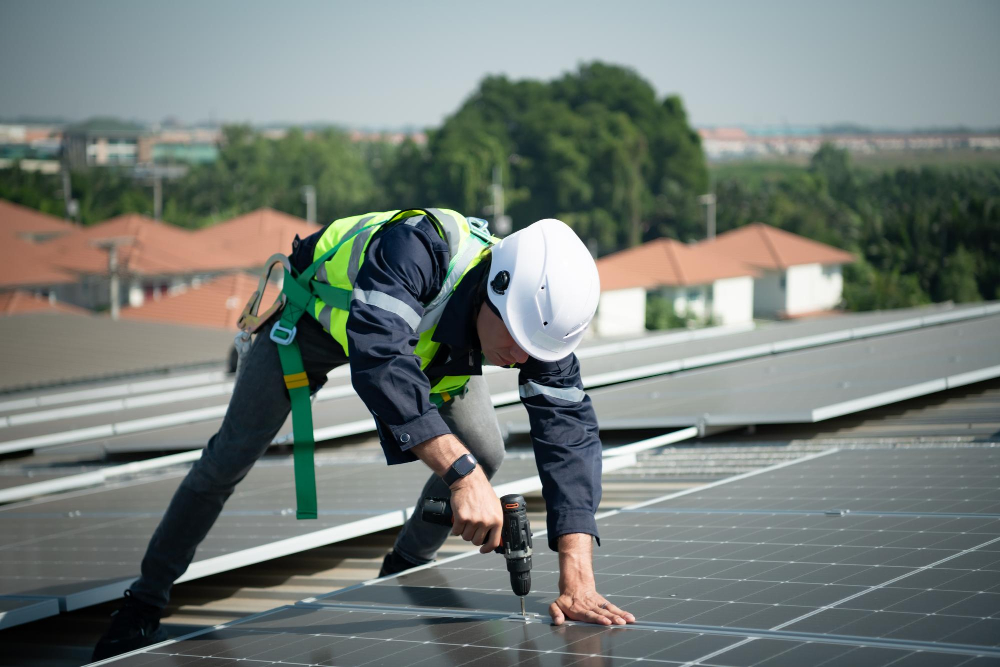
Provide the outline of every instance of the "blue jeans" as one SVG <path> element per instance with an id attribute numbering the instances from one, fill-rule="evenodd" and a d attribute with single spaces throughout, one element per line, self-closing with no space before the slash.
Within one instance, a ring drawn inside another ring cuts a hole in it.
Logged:
<path id="1" fill-rule="evenodd" d="M 166 606 L 173 582 L 185 572 L 194 557 L 197 546 L 203 541 L 235 487 L 264 453 L 288 416 L 290 404 L 284 385 L 276 344 L 265 334 L 256 337 L 241 363 L 228 409 L 222 424 L 178 488 L 151 539 L 141 565 L 141 575 L 130 587 L 131 594 L 140 601 L 162 608 Z M 441 409 L 442 416 L 452 430 L 478 458 L 488 476 L 492 477 L 502 462 L 504 453 L 503 442 L 485 381 L 482 377 L 473 377 L 465 395 L 448 402 Z M 343 352 L 318 325 L 303 318 L 297 333 L 305 368 L 313 390 L 324 384 L 328 371 L 347 362 Z M 449 528 L 423 522 L 418 509 L 399 534 L 395 548 L 411 562 L 425 563 L 432 559 L 449 534 Z M 432 473 L 421 496 L 447 497 L 451 492 L 441 479 Z"/>

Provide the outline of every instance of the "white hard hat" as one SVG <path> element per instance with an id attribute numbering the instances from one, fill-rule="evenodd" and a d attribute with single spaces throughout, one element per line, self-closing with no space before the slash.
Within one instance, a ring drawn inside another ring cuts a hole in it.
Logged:
<path id="1" fill-rule="evenodd" d="M 486 290 L 490 301 L 499 312 L 505 325 L 517 344 L 532 357 L 545 361 L 555 361 L 567 357 L 577 347 L 596 311 L 600 292 L 598 272 L 594 260 L 580 238 L 564 223 L 555 219 L 543 219 L 505 238 L 492 249 L 492 258 Z"/>

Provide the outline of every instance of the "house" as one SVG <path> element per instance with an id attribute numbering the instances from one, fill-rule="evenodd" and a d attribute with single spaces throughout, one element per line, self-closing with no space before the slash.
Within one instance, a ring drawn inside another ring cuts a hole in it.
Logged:
<path id="1" fill-rule="evenodd" d="M 207 247 L 216 248 L 237 261 L 239 268 L 254 271 L 260 269 L 271 255 L 278 253 L 290 254 L 293 240 L 297 236 L 304 238 L 321 229 L 321 226 L 308 222 L 303 219 L 268 208 L 262 208 L 241 216 L 219 223 L 196 232 L 197 239 Z"/>
<path id="2" fill-rule="evenodd" d="M 222 329 L 236 332 L 236 324 L 247 302 L 258 286 L 258 278 L 241 272 L 221 276 L 195 286 L 185 287 L 147 302 L 140 307 L 122 308 L 121 319 L 136 320 Z M 261 313 L 273 303 L 280 290 L 273 285 L 273 291 L 265 291 Z"/>
<path id="3" fill-rule="evenodd" d="M 112 251 L 115 255 L 116 274 L 120 282 L 119 303 L 140 306 L 147 300 L 238 269 L 243 262 L 218 247 L 209 247 L 199 239 L 197 233 L 136 214 L 128 214 L 78 230 L 40 246 L 50 264 L 77 277 L 75 288 L 65 296 L 66 300 L 85 308 L 100 309 L 109 306 L 112 281 L 109 267 Z"/>
<path id="4" fill-rule="evenodd" d="M 0 199 L 0 236 L 13 236 L 22 241 L 33 243 L 43 242 L 79 230 L 78 226 L 64 220 L 9 201 Z"/>
<path id="5" fill-rule="evenodd" d="M 21 291 L 47 298 L 58 298 L 63 301 L 66 290 L 71 290 L 76 280 L 75 276 L 53 264 L 49 259 L 44 247 L 24 241 L 11 232 L 0 232 L 0 294 L 16 291 Z"/>
<path id="6" fill-rule="evenodd" d="M 697 247 L 717 252 L 754 267 L 761 273 L 754 283 L 753 315 L 762 318 L 786 318 L 818 313 L 836 308 L 842 299 L 843 280 L 841 267 L 856 260 L 853 254 L 762 223 L 754 223 L 719 235 L 714 239 L 701 242 Z"/>
<path id="7" fill-rule="evenodd" d="M 23 290 L 15 290 L 11 291 L 0 292 L 0 316 L 18 315 L 26 313 L 47 312 L 53 312 L 84 315 L 89 315 L 89 311 L 56 301 L 54 292 L 47 297 Z"/>
<path id="8" fill-rule="evenodd" d="M 642 245 L 605 256 L 597 261 L 602 291 L 594 326 L 597 334 L 603 336 L 636 334 L 644 331 L 647 298 L 662 298 L 671 304 L 676 315 L 728 325 L 752 321 L 753 282 L 758 272 L 744 263 L 708 249 L 684 244 L 672 239 L 661 238 Z"/>

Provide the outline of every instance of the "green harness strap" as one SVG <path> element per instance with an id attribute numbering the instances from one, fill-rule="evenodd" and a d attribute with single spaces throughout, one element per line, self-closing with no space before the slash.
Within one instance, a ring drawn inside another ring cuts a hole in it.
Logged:
<path id="1" fill-rule="evenodd" d="M 272 328 L 270 334 L 271 339 L 276 342 L 285 383 L 291 403 L 294 442 L 293 449 L 294 476 L 296 485 L 297 519 L 318 519 L 318 508 L 314 464 L 314 436 L 309 383 L 296 337 L 298 320 L 308 311 L 315 299 L 299 282 L 303 276 L 297 277 L 286 271 L 282 290 L 288 298 L 280 319 Z"/>

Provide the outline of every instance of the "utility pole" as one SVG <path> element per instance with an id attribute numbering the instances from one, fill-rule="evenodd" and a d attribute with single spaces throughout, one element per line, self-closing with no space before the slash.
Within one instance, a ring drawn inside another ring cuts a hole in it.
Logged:
<path id="1" fill-rule="evenodd" d="M 306 204 L 306 220 L 314 224 L 316 221 L 316 188 L 312 185 L 307 185 L 302 187 L 301 192 Z"/>
<path id="2" fill-rule="evenodd" d="M 707 239 L 710 240 L 714 239 L 716 235 L 716 196 L 713 192 L 699 196 L 698 203 L 705 205 L 706 209 Z"/>
<path id="3" fill-rule="evenodd" d="M 104 239 L 94 242 L 95 246 L 108 251 L 109 298 L 111 319 L 117 321 L 120 316 L 120 277 L 118 248 L 122 245 L 126 245 L 132 242 L 132 238 L 126 237 Z"/>
<path id="4" fill-rule="evenodd" d="M 502 178 L 502 169 L 500 165 L 496 165 L 493 170 L 493 179 L 491 188 L 493 201 L 492 208 L 492 212 L 494 219 L 494 232 L 502 237 L 509 234 L 512 228 L 512 222 L 509 216 L 505 216 L 504 203 L 504 196 Z"/>

